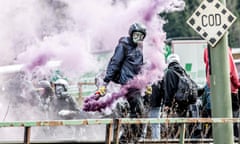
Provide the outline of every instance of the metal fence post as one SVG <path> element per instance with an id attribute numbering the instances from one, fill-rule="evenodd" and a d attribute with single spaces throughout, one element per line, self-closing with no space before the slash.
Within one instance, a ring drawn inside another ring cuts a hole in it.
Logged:
<path id="1" fill-rule="evenodd" d="M 184 144 L 185 134 L 186 125 L 184 122 L 182 125 L 181 123 L 180 130 L 180 142 L 178 143 L 183 144 Z"/>
<path id="2" fill-rule="evenodd" d="M 30 127 L 25 127 L 24 130 L 24 144 L 30 144 L 30 134 L 31 130 Z"/>
<path id="3" fill-rule="evenodd" d="M 240 144 L 240 124 L 238 122 L 238 144 Z"/>
<path id="4" fill-rule="evenodd" d="M 114 133 L 113 142 L 114 144 L 118 144 L 119 142 L 119 138 L 118 140 L 119 135 L 120 125 L 120 120 L 119 119 L 115 119 L 113 120 L 114 128 Z"/>
<path id="5" fill-rule="evenodd" d="M 106 135 L 105 140 L 106 140 L 105 144 L 111 144 L 112 136 L 112 126 L 113 128 L 112 124 L 107 124 L 106 127 Z"/>

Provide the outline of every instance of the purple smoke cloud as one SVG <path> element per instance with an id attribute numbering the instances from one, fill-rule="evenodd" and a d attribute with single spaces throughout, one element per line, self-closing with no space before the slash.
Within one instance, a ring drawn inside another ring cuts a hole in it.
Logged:
<path id="1" fill-rule="evenodd" d="M 135 87 L 144 90 L 146 85 L 161 78 L 164 67 L 163 47 L 166 34 L 162 29 L 164 22 L 157 14 L 164 11 L 169 12 L 174 11 L 183 10 L 184 6 L 184 0 L 14 0 L 0 1 L 0 37 L 1 41 L 0 46 L 0 66 L 16 64 L 24 64 L 23 72 L 24 78 L 21 73 L 5 75 L 0 76 L 1 83 L 0 112 L 2 121 L 35 120 L 48 119 L 45 114 L 38 107 L 34 107 L 28 104 L 19 102 L 23 99 L 29 101 L 29 94 L 23 92 L 22 85 L 23 79 L 32 84 L 31 77 L 37 77 L 35 80 L 46 78 L 45 75 L 48 75 L 52 69 L 46 66 L 49 61 L 62 61 L 58 69 L 62 71 L 69 79 L 79 81 L 79 77 L 88 72 L 97 72 L 102 69 L 106 63 L 99 63 L 96 57 L 93 53 L 102 52 L 112 52 L 114 49 L 119 38 L 124 35 L 128 35 L 128 29 L 131 24 L 135 22 L 142 22 L 147 26 L 148 32 L 144 46 L 144 58 L 148 63 L 143 69 L 142 75 L 137 77 L 127 85 L 123 86 L 120 91 L 112 93 L 109 97 L 100 98 L 97 101 L 95 96 L 90 96 L 86 98 L 84 105 L 85 110 L 92 111 L 101 111 L 112 106 L 114 102 L 121 98 L 126 94 L 129 87 Z M 22 136 L 22 128 L 20 132 L 13 132 L 1 130 L 2 137 L 4 137 L 4 133 L 8 134 L 14 134 Z"/>
<path id="2" fill-rule="evenodd" d="M 100 99 L 96 99 L 95 95 L 88 97 L 84 102 L 83 110 L 88 111 L 101 111 L 104 109 L 112 106 L 112 104 L 120 98 L 125 96 L 129 88 L 136 88 L 142 90 L 144 90 L 147 85 L 153 83 L 162 78 L 164 67 L 165 69 L 165 60 L 163 56 L 162 50 L 164 46 L 165 33 L 162 29 L 164 22 L 158 16 L 158 12 L 168 10 L 172 8 L 176 10 L 180 10 L 180 6 L 175 6 L 176 3 L 182 6 L 182 2 L 181 4 L 180 1 L 169 1 L 158 0 L 154 0 L 145 2 L 145 4 L 142 3 L 141 9 L 137 9 L 137 11 L 140 11 L 142 15 L 141 14 L 140 20 L 146 24 L 148 28 L 147 44 L 144 44 L 145 59 L 147 59 L 148 64 L 143 69 L 141 74 L 136 77 L 126 85 L 122 86 L 119 92 L 112 93 L 111 96 L 106 98 L 102 100 Z"/>
<path id="3" fill-rule="evenodd" d="M 143 69 L 143 75 L 136 78 L 133 84 L 137 84 L 140 89 L 144 88 L 148 83 L 161 78 L 161 72 L 165 67 L 164 63 L 163 50 L 164 42 L 166 35 L 162 28 L 164 22 L 158 15 L 159 12 L 168 11 L 173 11 L 182 10 L 184 6 L 184 0 L 115 0 L 114 5 L 112 0 L 90 0 L 86 1 L 66 0 L 46 0 L 42 1 L 28 0 L 15 0 L 13 1 L 2 1 L 0 7 L 0 31 L 1 29 L 0 37 L 1 41 L 0 46 L 0 52 L 2 55 L 0 59 L 0 65 L 19 64 L 25 64 L 24 71 L 31 74 L 36 69 L 40 69 L 44 74 L 44 70 L 48 71 L 50 69 L 45 69 L 45 65 L 50 61 L 61 61 L 59 68 L 71 79 L 72 77 L 77 78 L 90 71 L 97 72 L 102 69 L 104 64 L 99 63 L 93 52 L 98 52 L 113 51 L 119 38 L 124 35 L 128 35 L 128 29 L 131 24 L 135 22 L 141 22 L 147 25 L 148 31 L 143 51 L 149 67 Z M 114 93 L 112 98 L 101 104 L 105 107 L 110 106 L 113 101 L 125 94 L 125 90 L 123 87 L 119 93 Z M 16 95 L 20 94 L 16 92 Z"/>

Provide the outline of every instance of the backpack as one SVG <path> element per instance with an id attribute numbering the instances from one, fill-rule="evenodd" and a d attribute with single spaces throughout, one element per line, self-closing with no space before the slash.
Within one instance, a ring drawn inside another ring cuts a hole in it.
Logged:
<path id="1" fill-rule="evenodd" d="M 183 74 L 181 74 L 174 70 L 172 71 L 179 77 L 178 88 L 177 92 L 175 94 L 175 101 L 180 104 L 182 105 L 186 105 L 193 104 L 197 101 L 198 91 L 198 86 L 190 77 L 185 71 L 183 71 Z"/>

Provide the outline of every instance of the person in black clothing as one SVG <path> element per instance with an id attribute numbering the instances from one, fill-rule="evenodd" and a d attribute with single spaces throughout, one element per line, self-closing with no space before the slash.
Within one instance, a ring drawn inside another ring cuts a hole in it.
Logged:
<path id="1" fill-rule="evenodd" d="M 171 107 L 172 110 L 176 110 L 178 117 L 185 117 L 187 113 L 188 107 L 188 105 L 177 103 L 175 103 L 174 98 L 174 96 L 178 89 L 178 84 L 179 78 L 175 72 L 174 71 L 178 72 L 178 73 L 182 74 L 186 71 L 184 69 L 180 64 L 180 59 L 178 55 L 176 54 L 172 54 L 168 56 L 167 61 L 168 66 L 164 76 L 164 105 L 165 105 L 164 109 L 165 111 L 169 111 Z"/>
<path id="2" fill-rule="evenodd" d="M 104 96 L 106 92 L 106 87 L 110 81 L 117 83 L 121 85 L 125 85 L 136 76 L 139 74 L 143 65 L 143 57 L 142 44 L 144 39 L 146 35 L 146 28 L 143 24 L 135 23 L 130 26 L 129 31 L 129 36 L 125 37 L 121 37 L 116 47 L 113 55 L 108 65 L 105 76 L 103 80 L 104 81 L 97 91 L 96 94 L 100 96 Z M 128 88 L 128 92 L 125 96 L 130 106 L 130 118 L 138 118 L 142 117 L 144 108 L 140 89 L 132 88 Z M 123 134 L 122 134 L 120 139 L 120 143 L 128 143 L 127 138 L 130 133 L 131 140 L 137 141 L 138 138 L 140 138 L 142 129 L 138 127 L 140 125 L 131 125 L 131 132 L 127 132 L 129 130 L 124 130 Z"/>
<path id="3" fill-rule="evenodd" d="M 164 80 L 160 80 L 158 81 L 152 85 L 152 92 L 151 96 L 146 95 L 145 97 L 144 95 L 144 101 L 145 109 L 147 109 L 147 117 L 150 118 L 160 118 L 160 109 L 162 105 L 162 101 L 164 96 L 163 81 Z M 161 136 L 160 138 L 161 131 L 161 127 L 160 123 L 155 123 L 157 124 L 151 124 L 151 138 L 155 140 L 160 140 Z M 142 137 L 144 139 L 146 137 L 147 131 L 147 124 L 144 128 L 144 129 Z"/>
<path id="4" fill-rule="evenodd" d="M 80 111 L 80 107 L 75 99 L 68 93 L 67 94 L 68 86 L 69 86 L 67 81 L 64 79 L 61 78 L 57 80 L 54 83 L 55 94 L 55 98 L 53 100 L 53 108 L 57 115 L 60 119 L 64 118 L 65 119 L 72 119 L 78 115 L 79 115 Z"/>

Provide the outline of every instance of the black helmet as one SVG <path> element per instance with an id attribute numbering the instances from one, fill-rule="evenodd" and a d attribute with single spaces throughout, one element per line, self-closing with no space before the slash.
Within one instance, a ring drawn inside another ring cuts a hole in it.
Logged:
<path id="1" fill-rule="evenodd" d="M 134 31 L 135 32 L 140 32 L 145 35 L 144 36 L 145 38 L 146 34 L 146 28 L 143 24 L 137 23 L 135 23 L 131 25 L 129 29 L 129 34 L 131 38 Z"/>

